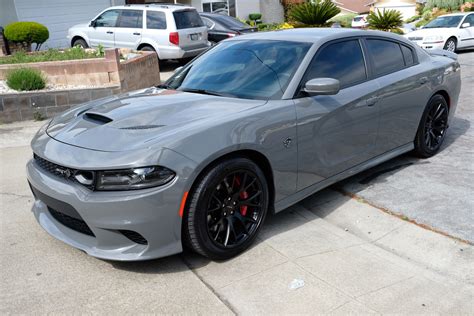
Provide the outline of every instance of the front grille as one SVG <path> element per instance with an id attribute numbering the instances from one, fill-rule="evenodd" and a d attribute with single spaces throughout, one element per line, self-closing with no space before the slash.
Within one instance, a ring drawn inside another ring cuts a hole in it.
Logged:
<path id="1" fill-rule="evenodd" d="M 78 172 L 85 173 L 89 173 L 92 178 L 94 177 L 94 173 L 91 171 L 82 171 L 62 166 L 51 162 L 38 156 L 38 155 L 34 154 L 33 157 L 38 166 L 49 173 L 61 178 L 78 183 L 82 185 L 91 190 L 95 189 L 93 182 L 89 185 L 81 183 L 77 180 L 75 176 Z"/>
<path id="2" fill-rule="evenodd" d="M 130 240 L 136 243 L 143 245 L 147 245 L 148 243 L 148 242 L 143 236 L 136 232 L 128 230 L 120 230 L 121 233 Z"/>
<path id="3" fill-rule="evenodd" d="M 55 210 L 49 207 L 48 208 L 48 209 L 51 215 L 59 222 L 65 226 L 80 233 L 95 237 L 94 233 L 93 233 L 89 227 L 83 220 L 75 218 Z"/>
<path id="4" fill-rule="evenodd" d="M 423 40 L 423 37 L 408 37 L 409 40 L 415 41 L 419 41 Z"/>

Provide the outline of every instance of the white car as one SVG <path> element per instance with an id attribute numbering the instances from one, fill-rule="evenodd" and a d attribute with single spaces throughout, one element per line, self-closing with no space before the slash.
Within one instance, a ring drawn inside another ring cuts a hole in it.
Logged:
<path id="1" fill-rule="evenodd" d="M 424 49 L 442 49 L 454 52 L 461 49 L 474 48 L 474 12 L 467 12 L 465 13 L 459 13 L 444 15 L 437 18 L 427 24 L 421 29 L 404 35 L 410 40 L 416 43 Z"/>
<path id="2" fill-rule="evenodd" d="M 147 51 L 156 51 L 160 60 L 189 58 L 197 55 L 209 48 L 207 28 L 195 8 L 177 5 L 168 5 L 151 4 L 147 5 L 128 5 L 111 7 L 103 11 L 88 23 L 74 26 L 69 29 L 67 38 L 69 39 L 71 46 L 96 47 L 100 44 L 107 48 L 128 48 Z"/>
<path id="3" fill-rule="evenodd" d="M 368 14 L 361 14 L 363 15 L 358 15 L 353 18 L 351 25 L 352 28 L 364 28 L 368 27 L 369 24 L 367 20 Z"/>

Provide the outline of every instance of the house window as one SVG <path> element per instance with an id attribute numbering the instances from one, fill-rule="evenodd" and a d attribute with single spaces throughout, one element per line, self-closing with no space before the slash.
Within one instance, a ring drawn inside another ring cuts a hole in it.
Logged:
<path id="1" fill-rule="evenodd" d="M 218 0 L 207 0 L 202 3 L 204 13 L 205 12 L 211 12 L 216 13 L 229 15 L 229 5 L 228 1 Z"/>

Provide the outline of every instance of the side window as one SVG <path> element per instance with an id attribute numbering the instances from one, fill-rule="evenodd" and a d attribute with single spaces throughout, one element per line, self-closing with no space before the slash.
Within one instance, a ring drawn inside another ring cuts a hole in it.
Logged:
<path id="1" fill-rule="evenodd" d="M 143 27 L 142 23 L 143 17 L 143 11 L 141 10 L 122 10 L 118 25 L 118 27 L 131 28 L 141 28 Z"/>
<path id="2" fill-rule="evenodd" d="M 149 29 L 167 29 L 167 27 L 166 16 L 164 12 L 156 11 L 147 11 L 146 15 L 147 27 Z"/>
<path id="3" fill-rule="evenodd" d="M 474 14 L 471 14 L 467 16 L 463 23 L 470 23 L 470 27 L 474 27 Z"/>
<path id="4" fill-rule="evenodd" d="M 349 40 L 347 41 L 339 42 L 326 46 L 317 53 L 311 64 L 305 77 L 308 80 L 318 78 L 332 78 L 340 80 L 341 88 L 344 88 L 361 82 L 367 80 L 367 74 L 363 54 L 358 40 Z"/>
<path id="5" fill-rule="evenodd" d="M 403 55 L 406 67 L 407 66 L 411 66 L 415 64 L 414 56 L 413 54 L 413 50 L 410 48 L 404 45 L 400 45 Z"/>
<path id="6" fill-rule="evenodd" d="M 115 27 L 120 11 L 118 10 L 110 10 L 103 13 L 98 17 L 95 19 L 96 27 Z"/>
<path id="7" fill-rule="evenodd" d="M 373 61 L 375 68 L 375 75 L 378 76 L 398 71 L 405 68 L 405 62 L 399 44 L 391 41 L 375 39 L 367 39 L 367 47 L 370 55 Z"/>
<path id="8" fill-rule="evenodd" d="M 213 29 L 215 25 L 216 24 L 209 19 L 205 17 L 201 17 L 204 23 L 209 29 Z"/>

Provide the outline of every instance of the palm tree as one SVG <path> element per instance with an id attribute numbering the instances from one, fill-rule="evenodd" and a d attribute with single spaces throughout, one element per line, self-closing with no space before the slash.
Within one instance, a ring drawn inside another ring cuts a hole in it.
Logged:
<path id="1" fill-rule="evenodd" d="M 403 25 L 403 21 L 401 12 L 394 10 L 384 10 L 383 11 L 377 10 L 369 14 L 367 19 L 369 24 L 369 28 L 374 29 L 386 31 L 398 32 L 399 28 Z"/>
<path id="2" fill-rule="evenodd" d="M 309 26 L 324 26 L 328 20 L 340 13 L 340 9 L 330 0 L 317 0 L 312 2 L 308 2 L 296 5 L 291 9 L 290 14 L 290 18 L 295 21 Z"/>

